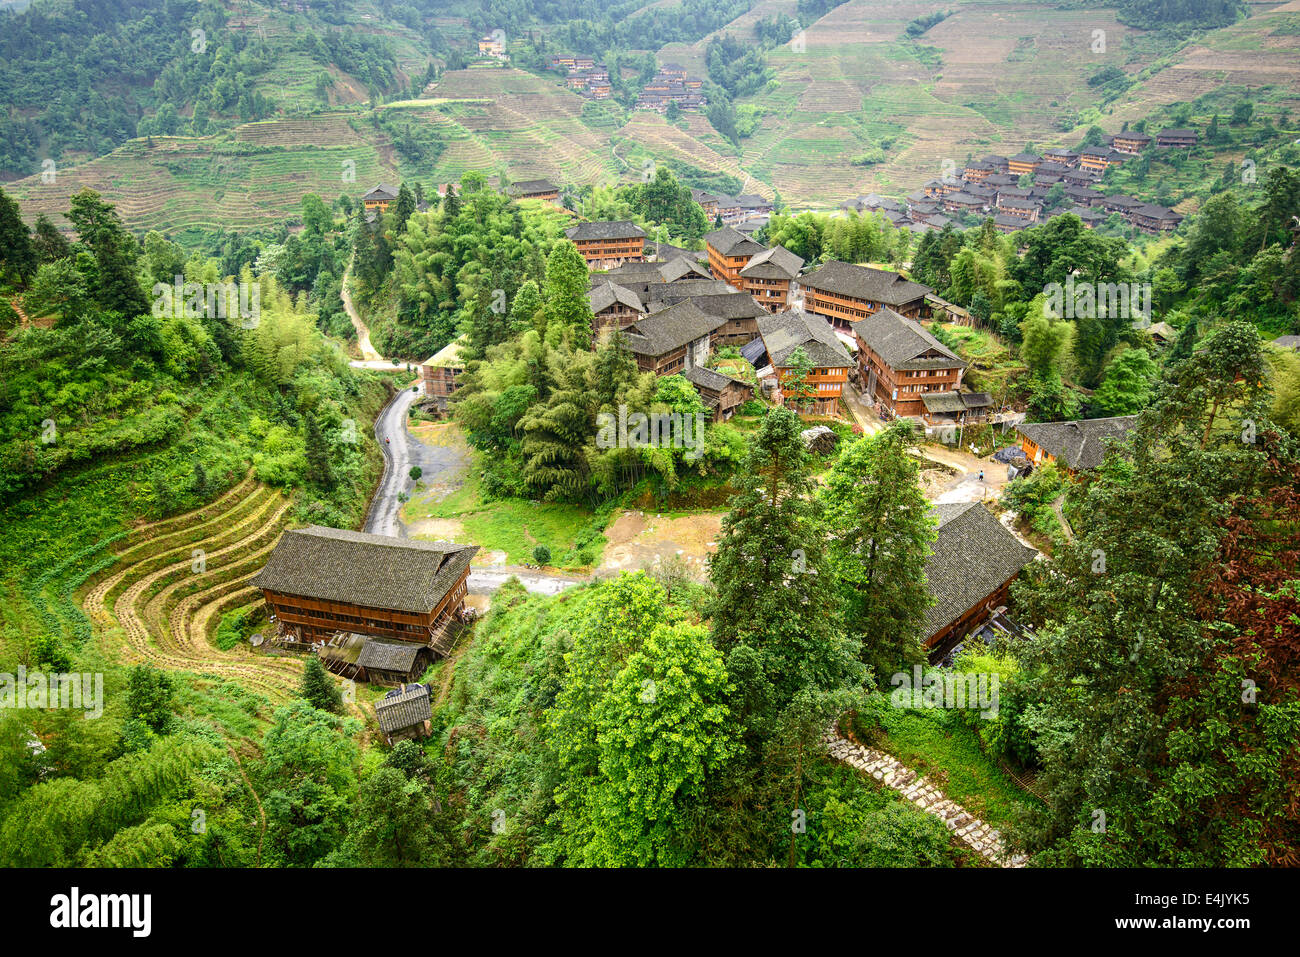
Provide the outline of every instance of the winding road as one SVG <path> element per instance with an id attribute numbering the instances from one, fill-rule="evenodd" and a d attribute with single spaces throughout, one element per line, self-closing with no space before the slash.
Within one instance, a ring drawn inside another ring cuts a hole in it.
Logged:
<path id="1" fill-rule="evenodd" d="M 402 502 L 398 495 L 413 491 L 415 483 L 410 477 L 410 470 L 417 465 L 421 470 L 421 480 L 455 487 L 460 484 L 457 475 L 468 464 L 462 454 L 451 446 L 427 446 L 410 433 L 407 424 L 411 407 L 424 396 L 418 377 L 394 396 L 376 418 L 373 432 L 385 458 L 384 472 L 367 512 L 362 531 L 393 537 L 407 537 L 407 530 L 401 518 Z M 469 593 L 483 595 L 496 591 L 511 577 L 516 577 L 529 592 L 553 595 L 583 582 L 584 578 L 547 574 L 516 566 L 492 565 L 472 567 L 468 580 Z M 352 302 L 345 276 L 342 292 L 344 306 L 358 334 L 358 342 L 365 359 L 350 364 L 359 368 L 404 369 L 405 365 L 385 359 L 371 346 L 369 331 Z"/>

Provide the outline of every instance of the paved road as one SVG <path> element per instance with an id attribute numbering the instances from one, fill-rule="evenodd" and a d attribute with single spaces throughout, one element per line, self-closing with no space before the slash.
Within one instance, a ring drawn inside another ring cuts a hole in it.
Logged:
<path id="1" fill-rule="evenodd" d="M 409 385 L 390 401 L 376 420 L 374 432 L 385 457 L 384 474 L 370 506 L 363 530 L 370 533 L 406 538 L 406 528 L 400 517 L 402 504 L 398 498 L 399 493 L 412 491 L 415 483 L 409 477 L 410 468 L 417 465 L 422 469 L 421 482 L 441 482 L 449 486 L 455 484 L 455 478 L 441 473 L 456 473 L 467 465 L 462 454 L 451 446 L 429 446 L 416 439 L 406 427 L 410 406 L 423 396 Z M 488 594 L 499 589 L 512 574 L 531 592 L 553 595 L 582 582 L 584 578 L 545 574 L 515 566 L 473 566 L 468 579 L 468 587 L 471 594 Z"/>
<path id="2" fill-rule="evenodd" d="M 410 493 L 414 485 L 409 475 L 412 466 L 420 466 L 423 479 L 432 480 L 437 474 L 447 470 L 463 467 L 465 461 L 456 449 L 443 446 L 429 446 L 416 440 L 406 427 L 410 406 L 421 398 L 421 394 L 409 385 L 392 399 L 375 420 L 374 434 L 385 456 L 385 467 L 383 476 L 371 504 L 364 528 L 366 532 L 401 537 L 406 537 L 405 527 L 400 518 L 401 502 L 397 499 L 400 492 Z"/>

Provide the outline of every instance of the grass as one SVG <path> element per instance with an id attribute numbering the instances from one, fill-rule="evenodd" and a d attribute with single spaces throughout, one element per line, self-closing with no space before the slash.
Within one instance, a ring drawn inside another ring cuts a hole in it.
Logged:
<path id="1" fill-rule="evenodd" d="M 543 503 L 522 499 L 485 500 L 481 490 L 480 469 L 470 467 L 463 485 L 439 501 L 415 499 L 406 505 L 402 518 L 408 523 L 425 519 L 448 519 L 460 522 L 468 540 L 485 550 L 504 552 L 508 564 L 533 563 L 533 549 L 543 544 L 552 552 L 552 564 L 556 567 L 575 569 L 595 566 L 599 563 L 606 540 L 603 535 L 596 535 L 583 547 L 579 537 L 595 516 L 592 510 L 578 505 Z"/>
<path id="2" fill-rule="evenodd" d="M 1014 820 L 1019 809 L 1036 802 L 1035 798 L 1024 791 L 981 748 L 975 731 L 961 722 L 956 714 L 949 710 L 890 709 L 883 714 L 885 737 L 878 746 L 912 769 L 927 776 L 951 799 L 963 805 L 967 810 L 1000 828 L 1004 828 Z"/>

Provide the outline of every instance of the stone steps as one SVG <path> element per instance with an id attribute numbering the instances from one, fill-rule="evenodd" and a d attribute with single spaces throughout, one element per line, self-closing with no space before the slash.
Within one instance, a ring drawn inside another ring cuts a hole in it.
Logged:
<path id="1" fill-rule="evenodd" d="M 947 798 L 940 789 L 890 755 L 849 741 L 834 731 L 829 731 L 823 740 L 831 757 L 849 765 L 902 794 L 912 804 L 937 817 L 961 840 L 988 862 L 1001 867 L 1018 868 L 1026 866 L 1027 858 L 1023 855 L 1009 855 L 1004 845 L 999 831 L 966 811 L 961 805 Z"/>

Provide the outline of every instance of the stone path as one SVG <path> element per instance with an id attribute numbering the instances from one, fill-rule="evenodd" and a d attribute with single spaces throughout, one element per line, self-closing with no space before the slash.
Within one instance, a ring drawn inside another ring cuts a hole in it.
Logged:
<path id="1" fill-rule="evenodd" d="M 949 799 L 923 776 L 908 768 L 891 755 L 852 742 L 831 730 L 824 739 L 831 757 L 846 763 L 900 793 L 914 805 L 940 818 L 953 833 L 989 863 L 1002 867 L 1020 868 L 1026 866 L 1027 858 L 1023 855 L 1008 856 L 999 832 L 988 824 L 972 815 L 960 805 Z"/>

